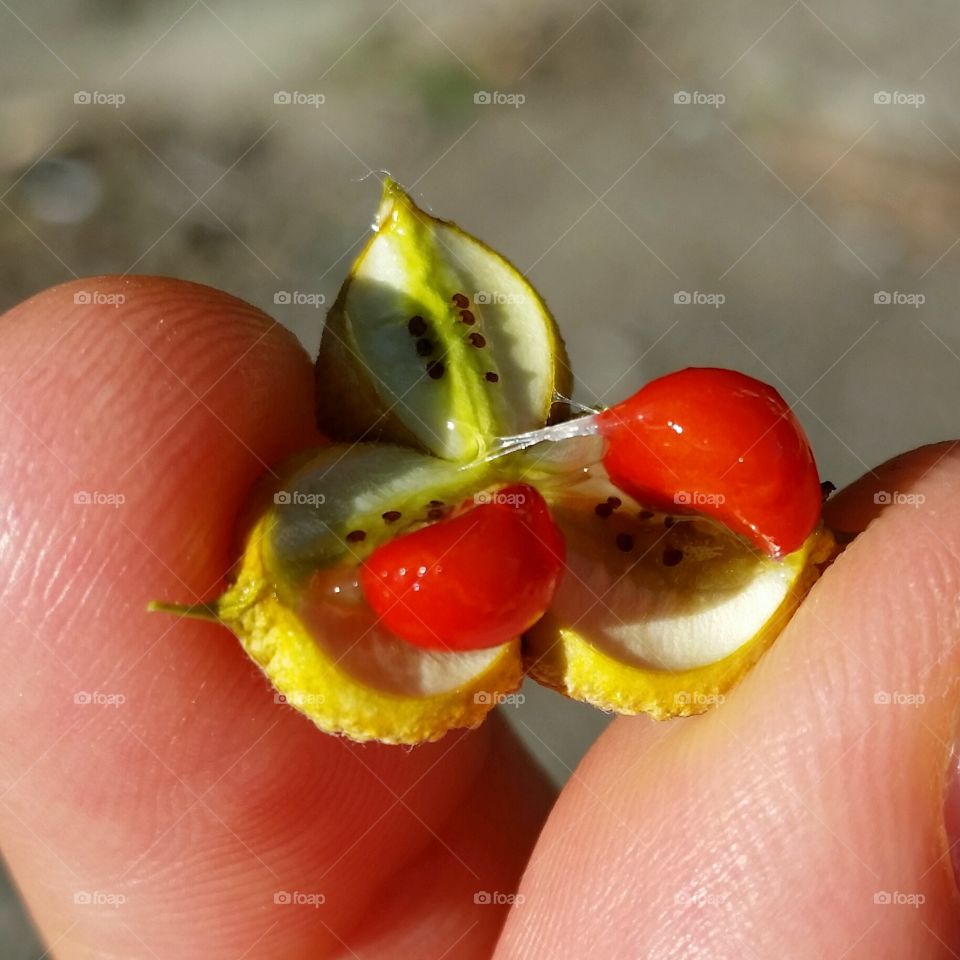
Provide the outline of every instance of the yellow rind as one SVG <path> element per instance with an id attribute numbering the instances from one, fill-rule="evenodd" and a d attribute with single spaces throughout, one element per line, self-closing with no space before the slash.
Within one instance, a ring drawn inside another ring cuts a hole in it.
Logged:
<path id="1" fill-rule="evenodd" d="M 505 645 L 492 663 L 470 681 L 441 694 L 422 697 L 407 697 L 381 692 L 356 681 L 327 656 L 297 616 L 279 600 L 266 578 L 261 550 L 265 520 L 252 530 L 236 583 L 217 603 L 218 619 L 235 633 L 244 649 L 287 703 L 308 717 L 324 732 L 357 740 L 410 745 L 439 739 L 452 729 L 477 728 L 501 696 L 518 690 L 523 678 L 518 640 Z"/>
<path id="2" fill-rule="evenodd" d="M 626 715 L 646 713 L 659 720 L 702 713 L 718 702 L 755 664 L 777 637 L 820 574 L 819 566 L 829 560 L 835 552 L 835 543 L 829 531 L 822 529 L 813 533 L 801 549 L 783 561 L 798 563 L 798 574 L 788 594 L 761 630 L 730 655 L 719 661 L 692 670 L 673 672 L 643 669 L 614 659 L 595 647 L 575 630 L 557 624 L 549 612 L 523 639 L 524 669 L 532 678 L 572 699 L 589 703 L 603 710 Z"/>

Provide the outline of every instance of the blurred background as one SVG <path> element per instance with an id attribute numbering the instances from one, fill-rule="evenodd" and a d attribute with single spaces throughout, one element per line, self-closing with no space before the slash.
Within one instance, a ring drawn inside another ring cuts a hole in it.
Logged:
<path id="1" fill-rule="evenodd" d="M 891 0 L 869 4 L 809 2 L 645 3 L 628 0 L 486 0 L 465 5 L 426 0 L 247 3 L 218 0 L 0 0 L 0 311 L 51 284 L 98 272 L 167 274 L 218 286 L 265 309 L 316 350 L 325 310 L 366 235 L 378 200 L 380 171 L 390 171 L 425 207 L 482 237 L 525 271 L 550 304 L 566 336 L 578 381 L 576 398 L 590 405 L 614 401 L 657 374 L 690 364 L 730 365 L 775 384 L 793 405 L 811 435 L 824 475 L 840 485 L 904 447 L 960 434 L 960 327 L 955 319 L 960 255 L 960 29 L 955 4 L 930 0 L 919 14 Z M 534 687 L 509 717 L 558 783 L 566 779 L 607 718 Z M 44 954 L 11 893 L 0 883 L 0 953 L 10 960 L 35 960 Z"/>

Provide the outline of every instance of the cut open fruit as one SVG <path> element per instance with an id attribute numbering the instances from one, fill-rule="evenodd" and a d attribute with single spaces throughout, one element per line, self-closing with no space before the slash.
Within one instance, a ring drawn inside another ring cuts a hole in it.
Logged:
<path id="1" fill-rule="evenodd" d="M 569 395 L 570 375 L 563 344 L 552 316 L 535 290 L 506 259 L 450 222 L 439 220 L 421 210 L 395 182 L 386 180 L 375 232 L 355 263 L 326 319 L 316 366 L 317 415 L 320 428 L 336 441 L 383 440 L 418 447 L 445 459 L 468 461 L 482 455 L 493 438 L 535 429 L 546 423 L 557 395 Z"/>
<path id="2" fill-rule="evenodd" d="M 451 729 L 476 727 L 491 708 L 519 686 L 524 672 L 570 697 L 622 714 L 645 712 L 661 719 L 701 712 L 721 698 L 771 643 L 835 550 L 831 535 L 819 524 L 819 477 L 803 428 L 774 388 L 732 371 L 691 369 L 661 378 L 604 412 L 545 426 L 570 389 L 570 373 L 557 327 L 539 295 L 505 259 L 454 225 L 425 214 L 395 183 L 386 181 L 373 237 L 361 252 L 326 320 L 316 367 L 317 414 L 322 430 L 339 443 L 296 457 L 270 501 L 253 503 L 236 580 L 220 599 L 190 607 L 156 603 L 156 609 L 214 620 L 230 628 L 282 697 L 328 733 L 401 745 L 438 739 Z M 530 509 L 511 513 L 477 506 L 522 491 L 529 491 Z M 688 510 L 682 518 L 655 510 Z"/>
<path id="3" fill-rule="evenodd" d="M 236 582 L 219 600 L 197 607 L 154 606 L 171 612 L 214 619 L 230 628 L 285 702 L 309 716 L 322 730 L 356 739 L 410 744 L 437 739 L 453 728 L 476 727 L 501 697 L 517 689 L 522 678 L 518 638 L 488 649 L 455 652 L 424 650 L 402 640 L 381 625 L 359 587 L 359 564 L 380 542 L 429 522 L 443 497 L 452 505 L 484 485 L 489 468 L 466 469 L 394 445 L 362 445 L 325 447 L 288 476 L 248 535 Z"/>
<path id="4" fill-rule="evenodd" d="M 552 482 L 540 487 L 567 542 L 567 566 L 551 609 L 524 637 L 525 668 L 533 678 L 573 698 L 622 714 L 648 713 L 660 719 L 699 713 L 720 700 L 769 646 L 817 577 L 819 567 L 832 553 L 832 539 L 826 531 L 816 530 L 801 548 L 781 560 L 768 557 L 716 522 L 705 518 L 673 516 L 648 510 L 612 485 L 600 468 L 592 468 L 576 486 Z"/>

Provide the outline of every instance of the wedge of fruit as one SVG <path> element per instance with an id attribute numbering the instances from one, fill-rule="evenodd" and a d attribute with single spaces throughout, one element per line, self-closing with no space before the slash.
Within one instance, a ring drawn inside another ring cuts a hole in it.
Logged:
<path id="1" fill-rule="evenodd" d="M 612 484 L 601 466 L 590 468 L 577 484 L 543 483 L 541 487 L 567 543 L 567 565 L 549 612 L 524 636 L 524 666 L 530 676 L 568 696 L 622 714 L 648 713 L 659 719 L 698 713 L 719 702 L 770 645 L 818 576 L 819 565 L 829 558 L 834 547 L 829 533 L 818 526 L 797 549 L 782 559 L 773 559 L 715 521 L 701 517 L 664 514 L 645 507 Z"/>
<path id="2" fill-rule="evenodd" d="M 382 623 L 368 603 L 359 582 L 362 564 L 380 545 L 440 521 L 450 507 L 477 490 L 494 497 L 489 467 L 460 470 L 455 465 L 392 445 L 357 444 L 351 447 L 333 445 L 320 450 L 286 478 L 249 532 L 235 582 L 221 598 L 195 607 L 154 603 L 154 609 L 215 620 L 230 628 L 285 702 L 306 714 L 324 731 L 363 740 L 410 744 L 437 739 L 453 728 L 475 727 L 502 697 L 518 688 L 522 678 L 518 636 L 493 646 L 456 652 L 424 649 L 399 638 Z"/>
<path id="3" fill-rule="evenodd" d="M 374 232 L 352 268 L 326 320 L 316 366 L 317 417 L 321 429 L 335 441 L 384 440 L 417 447 L 449 460 L 468 461 L 482 455 L 493 438 L 535 429 L 546 422 L 556 399 L 568 395 L 572 384 L 565 352 L 555 321 L 537 292 L 507 260 L 450 222 L 439 220 L 421 210 L 394 181 L 386 180 Z"/>

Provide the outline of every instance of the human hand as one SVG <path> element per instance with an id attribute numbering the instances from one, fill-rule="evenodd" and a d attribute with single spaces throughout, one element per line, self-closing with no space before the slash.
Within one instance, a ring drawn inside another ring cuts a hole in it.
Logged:
<path id="1" fill-rule="evenodd" d="M 291 336 L 254 309 L 207 288 L 167 280 L 99 278 L 49 290 L 3 317 L 0 386 L 3 451 L 0 455 L 3 695 L 0 699 L 0 843 L 55 957 L 489 958 L 551 798 L 541 774 L 494 716 L 480 730 L 409 750 L 330 739 L 293 711 L 281 707 L 230 635 L 214 626 L 148 616 L 145 602 L 159 595 L 212 596 L 230 562 L 233 521 L 251 484 L 269 465 L 313 442 L 311 364 Z M 948 445 L 921 450 L 882 469 L 830 503 L 830 523 L 851 531 L 884 514 L 827 573 L 770 653 L 720 708 L 698 718 L 659 725 L 644 718 L 618 720 L 591 751 L 562 794 L 535 849 L 497 957 L 947 957 L 960 943 L 942 797 L 951 829 L 960 821 L 960 794 L 946 776 L 953 734 L 960 570 L 960 460 Z M 91 290 L 125 297 L 122 304 L 74 304 L 74 293 Z M 874 504 L 878 489 L 923 496 L 921 503 Z M 103 493 L 113 502 L 76 504 L 79 491 Z M 880 893 L 910 895 L 914 903 L 874 903 Z"/>

